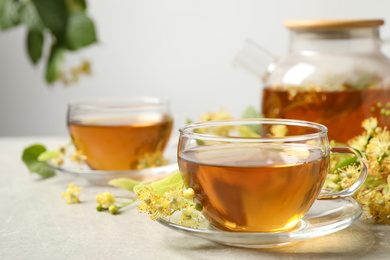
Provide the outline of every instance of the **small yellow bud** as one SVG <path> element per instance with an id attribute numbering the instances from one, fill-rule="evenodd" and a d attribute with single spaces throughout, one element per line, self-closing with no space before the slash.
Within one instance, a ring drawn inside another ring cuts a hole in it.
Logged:
<path id="1" fill-rule="evenodd" d="M 109 208 L 110 213 L 112 214 L 116 214 L 118 212 L 119 208 L 114 204 L 112 204 Z"/>
<path id="2" fill-rule="evenodd" d="M 191 188 L 189 188 L 183 192 L 183 195 L 185 199 L 193 199 L 195 197 L 195 193 L 193 189 Z"/>
<path id="3" fill-rule="evenodd" d="M 332 188 L 336 191 L 341 191 L 342 189 L 341 185 L 337 185 L 339 184 L 336 185 Z"/>
<path id="4" fill-rule="evenodd" d="M 201 212 L 203 209 L 203 205 L 199 203 L 198 202 L 195 206 L 195 209 Z"/>
<path id="5" fill-rule="evenodd" d="M 333 182 L 336 183 L 340 181 L 340 179 L 338 175 L 334 174 L 332 175 L 331 175 L 329 179 Z"/>

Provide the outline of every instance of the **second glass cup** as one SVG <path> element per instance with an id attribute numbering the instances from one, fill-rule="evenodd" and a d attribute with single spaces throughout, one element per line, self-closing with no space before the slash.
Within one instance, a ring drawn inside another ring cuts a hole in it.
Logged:
<path id="1" fill-rule="evenodd" d="M 180 131 L 178 150 L 179 169 L 184 175 L 187 187 L 191 187 L 195 192 L 196 200 L 202 204 L 204 208 L 203 212 L 212 225 L 220 229 L 232 231 L 247 232 L 276 232 L 298 228 L 300 221 L 310 208 L 318 196 L 346 197 L 352 194 L 364 183 L 367 173 L 367 165 L 364 157 L 360 151 L 350 147 L 330 147 L 327 136 L 327 128 L 320 124 L 303 121 L 278 119 L 247 119 L 203 122 L 186 125 Z M 339 192 L 326 193 L 321 191 L 329 169 L 329 159 L 330 153 L 351 153 L 359 158 L 361 167 L 360 176 L 351 187 Z"/>
<path id="2" fill-rule="evenodd" d="M 162 154 L 167 144 L 172 130 L 173 120 L 170 114 L 168 102 L 157 98 L 147 97 L 136 97 L 132 98 L 98 98 L 81 100 L 69 103 L 67 121 L 69 131 L 74 144 L 78 150 L 87 157 L 86 161 L 92 170 L 111 170 L 109 171 L 147 168 L 161 164 L 163 159 Z"/>

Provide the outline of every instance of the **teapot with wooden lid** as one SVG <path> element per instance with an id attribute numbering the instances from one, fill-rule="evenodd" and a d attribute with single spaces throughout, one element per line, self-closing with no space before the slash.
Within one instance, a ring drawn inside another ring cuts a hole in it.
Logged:
<path id="1" fill-rule="evenodd" d="M 381 47 L 384 42 L 379 35 L 379 27 L 384 24 L 384 20 L 376 19 L 369 20 L 290 20 L 285 22 L 285 27 L 290 30 L 290 39 L 288 52 L 283 56 L 276 58 L 255 43 L 248 40 L 245 47 L 237 56 L 235 60 L 236 64 L 249 70 L 262 79 L 264 86 L 262 93 L 262 112 L 265 117 L 297 119 L 311 121 L 327 125 L 329 132 L 329 139 L 341 142 L 345 142 L 351 138 L 362 133 L 361 123 L 365 119 L 371 117 L 377 117 L 379 126 L 390 126 L 390 60 L 382 54 Z"/>

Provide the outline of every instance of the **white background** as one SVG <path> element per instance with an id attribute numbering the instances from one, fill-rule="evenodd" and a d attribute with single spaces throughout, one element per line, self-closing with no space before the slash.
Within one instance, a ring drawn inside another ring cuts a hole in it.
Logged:
<path id="1" fill-rule="evenodd" d="M 86 57 L 92 62 L 93 76 L 83 77 L 78 84 L 65 87 L 60 83 L 47 87 L 43 79 L 44 71 L 43 62 L 34 68 L 27 58 L 25 47 L 26 30 L 19 28 L 0 33 L 0 136 L 66 135 L 67 131 L 65 122 L 67 103 L 74 99 L 99 96 L 136 96 L 140 95 L 157 96 L 171 100 L 172 112 L 179 118 L 186 116 L 197 120 L 202 113 L 209 111 L 215 112 L 222 108 L 238 117 L 249 104 L 259 108 L 261 81 L 240 69 L 232 67 L 233 59 L 247 38 L 251 38 L 275 54 L 281 55 L 287 51 L 289 33 L 283 26 L 283 22 L 288 19 L 336 19 L 383 18 L 388 23 L 380 29 L 382 36 L 390 37 L 390 1 L 384 0 L 320 0 L 275 0 L 271 1 L 249 0 L 119 0 L 113 1 L 89 0 L 88 14 L 96 21 L 99 43 L 67 59 L 67 65 Z M 390 46 L 384 51 L 389 53 Z"/>

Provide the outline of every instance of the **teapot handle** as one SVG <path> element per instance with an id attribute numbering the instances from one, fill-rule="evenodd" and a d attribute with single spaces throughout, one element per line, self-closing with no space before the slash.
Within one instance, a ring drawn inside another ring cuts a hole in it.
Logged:
<path id="1" fill-rule="evenodd" d="M 268 73 L 272 71 L 274 66 L 273 65 L 277 58 L 276 56 L 257 43 L 250 39 L 247 39 L 245 42 L 243 47 L 238 53 L 234 59 L 233 66 L 242 68 L 264 81 Z"/>
<path id="2" fill-rule="evenodd" d="M 382 38 L 380 41 L 381 45 L 386 45 L 384 44 L 389 45 L 390 45 L 390 37 L 384 37 L 386 38 Z M 385 55 L 389 61 L 390 61 L 390 55 Z"/>

